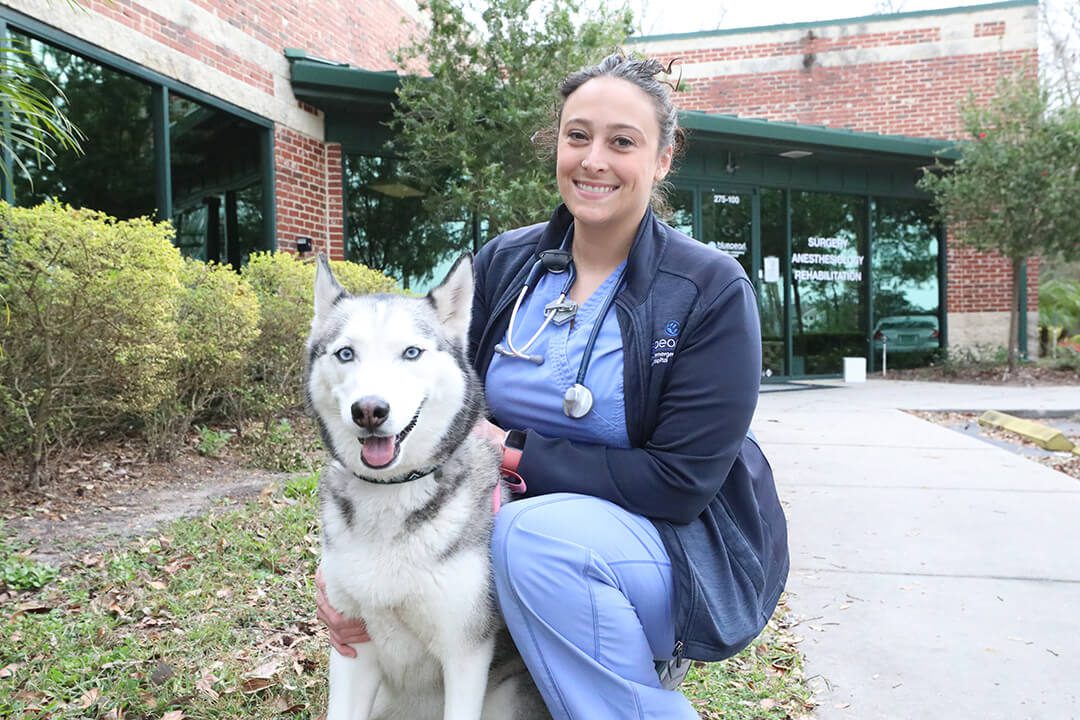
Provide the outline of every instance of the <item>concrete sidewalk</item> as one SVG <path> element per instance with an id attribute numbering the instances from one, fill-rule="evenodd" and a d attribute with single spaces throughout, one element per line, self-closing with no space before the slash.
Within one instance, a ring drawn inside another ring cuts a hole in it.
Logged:
<path id="1" fill-rule="evenodd" d="M 904 413 L 901 409 L 1080 411 L 1080 387 L 1001 387 L 872 380 L 864 384 L 816 383 L 822 389 L 762 392 L 753 428 L 772 464 L 789 521 L 792 570 L 788 587 L 809 675 L 819 690 L 816 718 L 832 719 L 1067 720 L 1080 718 L 1080 481 L 984 442 Z"/>

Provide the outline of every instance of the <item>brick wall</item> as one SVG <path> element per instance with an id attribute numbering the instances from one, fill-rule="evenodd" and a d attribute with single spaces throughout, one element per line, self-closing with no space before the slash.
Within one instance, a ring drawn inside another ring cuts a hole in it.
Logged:
<path id="1" fill-rule="evenodd" d="M 957 105 L 972 93 L 978 101 L 991 97 L 999 80 L 1019 71 L 1033 73 L 1037 67 L 1037 6 L 1029 5 L 892 18 L 885 16 L 848 23 L 820 24 L 645 38 L 635 43 L 639 48 L 666 61 L 674 58 L 685 90 L 676 95 L 676 102 L 684 109 L 877 133 L 948 139 L 958 138 L 963 132 Z M 948 261 L 948 312 L 1007 311 L 1011 295 L 1011 270 L 1007 261 L 996 255 L 979 253 L 950 241 Z M 1037 262 L 1029 270 L 1029 307 L 1037 307 Z"/>
<path id="2" fill-rule="evenodd" d="M 312 238 L 314 250 L 327 252 L 334 258 L 343 258 L 342 154 L 340 145 L 325 143 L 279 125 L 275 133 L 277 227 L 278 249 L 295 251 L 297 237 Z"/>
<path id="3" fill-rule="evenodd" d="M 417 27 L 414 19 L 392 0 L 312 0 L 302 3 L 287 3 L 258 0 L 188 0 L 172 4 L 176 7 L 187 5 L 198 7 L 277 53 L 287 48 L 300 48 L 314 55 L 372 70 L 392 69 L 392 52 L 407 42 Z M 271 71 L 239 55 L 230 47 L 227 36 L 216 33 L 212 27 L 185 22 L 190 13 L 170 12 L 169 16 L 157 11 L 158 3 L 152 1 L 118 0 L 86 0 L 82 4 L 86 10 L 114 20 L 161 44 L 179 51 L 271 94 L 275 93 Z"/>

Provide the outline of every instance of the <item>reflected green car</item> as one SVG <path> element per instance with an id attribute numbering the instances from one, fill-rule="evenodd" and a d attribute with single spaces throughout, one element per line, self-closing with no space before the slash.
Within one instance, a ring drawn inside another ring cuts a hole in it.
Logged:
<path id="1" fill-rule="evenodd" d="M 875 351 L 880 351 L 885 347 L 888 352 L 909 352 L 937 350 L 940 346 L 940 337 L 939 322 L 937 316 L 915 315 L 885 317 L 880 320 L 874 330 L 873 337 Z"/>

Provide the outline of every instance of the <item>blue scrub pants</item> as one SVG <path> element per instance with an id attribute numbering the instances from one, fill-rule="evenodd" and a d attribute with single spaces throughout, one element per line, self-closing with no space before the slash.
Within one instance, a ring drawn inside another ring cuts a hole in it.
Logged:
<path id="1" fill-rule="evenodd" d="M 511 633 L 549 709 L 556 720 L 677 720 L 699 717 L 681 692 L 662 689 L 653 661 L 670 659 L 674 647 L 673 584 L 670 560 L 653 523 L 607 501 L 584 495 L 560 493 L 515 501 L 503 507 L 496 517 L 492 554 L 499 603 Z"/>

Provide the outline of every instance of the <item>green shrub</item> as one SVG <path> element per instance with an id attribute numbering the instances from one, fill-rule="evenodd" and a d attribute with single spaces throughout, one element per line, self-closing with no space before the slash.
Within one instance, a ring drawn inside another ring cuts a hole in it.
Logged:
<path id="1" fill-rule="evenodd" d="M 249 284 L 227 266 L 185 259 L 180 271 L 180 280 L 183 287 L 177 309 L 179 351 L 176 366 L 177 394 L 160 405 L 146 428 L 153 455 L 168 458 L 180 444 L 193 421 L 207 418 L 246 383 L 249 357 L 259 333 L 259 302 Z"/>
<path id="2" fill-rule="evenodd" d="M 181 258 L 171 243 L 173 226 L 144 219 L 118 221 L 103 214 L 50 202 L 31 209 L 15 208 L 0 202 L 0 230 L 7 250 L 0 257 L 0 306 L 5 312 L 0 328 L 1 448 L 26 453 L 29 486 L 38 486 L 45 472 L 50 448 L 72 443 L 89 432 L 112 429 L 151 413 L 176 392 L 177 331 L 176 310 L 180 295 L 178 276 Z"/>
<path id="3" fill-rule="evenodd" d="M 239 414 L 267 417 L 300 404 L 304 354 L 304 341 L 310 328 L 313 300 L 314 265 L 288 253 L 254 253 L 240 273 L 256 293 L 260 305 L 259 340 L 250 357 L 249 374 L 252 380 L 239 396 L 241 404 Z M 394 280 L 358 264 L 334 260 L 331 265 L 335 275 L 346 289 L 357 294 L 376 292 L 397 292 Z"/>
<path id="4" fill-rule="evenodd" d="M 1080 330 L 1080 280 L 1060 279 L 1052 279 L 1040 284 L 1039 291 L 1039 319 L 1040 325 L 1056 328 L 1065 328 L 1067 332 Z"/>
<path id="5" fill-rule="evenodd" d="M 201 455 L 205 457 L 218 457 L 222 451 L 235 434 L 231 431 L 227 430 L 220 430 L 202 425 L 197 428 L 199 436 L 198 442 L 196 446 L 196 451 Z"/>

